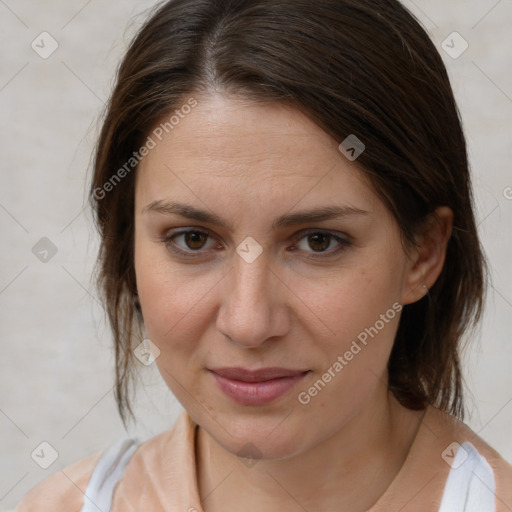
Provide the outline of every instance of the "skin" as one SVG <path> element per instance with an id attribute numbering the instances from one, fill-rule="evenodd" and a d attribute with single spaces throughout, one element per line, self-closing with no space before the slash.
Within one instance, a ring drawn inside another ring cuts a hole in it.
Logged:
<path id="1" fill-rule="evenodd" d="M 156 362 L 164 380 L 199 427 L 196 441 L 198 482 L 205 512 L 214 512 L 234 508 L 251 511 L 345 510 L 367 511 L 385 491 L 404 462 L 424 413 L 405 410 L 388 391 L 386 366 L 401 315 L 392 318 L 323 389 L 304 406 L 298 400 L 298 393 L 308 390 L 351 345 L 356 336 L 374 323 L 395 304 L 406 304 L 420 300 L 441 272 L 452 223 L 451 211 L 444 207 L 437 209 L 438 222 L 427 223 L 417 239 L 419 247 L 406 253 L 401 244 L 399 227 L 357 167 L 339 152 L 337 142 L 296 109 L 276 104 L 259 104 L 219 93 L 197 97 L 198 104 L 142 161 L 137 172 L 135 207 L 135 264 L 138 292 L 147 335 L 162 351 Z M 270 404 L 257 406 L 240 405 L 222 393 L 207 368 L 224 366 L 255 368 L 275 366 L 310 371 L 297 386 Z M 366 213 L 272 229 L 272 223 L 279 216 L 328 205 L 356 208 Z M 147 208 L 154 201 L 174 201 L 212 212 L 228 223 L 227 227 Z M 250 264 L 236 253 L 237 246 L 249 235 L 262 247 L 262 253 Z M 343 245 L 328 237 L 326 250 L 303 232 L 310 229 L 332 233 L 351 242 Z M 183 235 L 164 241 L 180 229 L 192 227 L 212 235 L 191 240 Z M 250 463 L 236 454 L 248 443 L 256 459 Z M 171 248 L 177 246 L 196 257 L 176 255 Z"/>

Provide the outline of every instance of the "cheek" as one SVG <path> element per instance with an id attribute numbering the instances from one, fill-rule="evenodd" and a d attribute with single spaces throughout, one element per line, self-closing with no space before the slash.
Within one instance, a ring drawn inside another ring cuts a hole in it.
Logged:
<path id="1" fill-rule="evenodd" d="M 342 269 L 327 283 L 322 286 L 316 286 L 305 292 L 308 297 L 308 302 L 312 305 L 325 326 L 323 331 L 330 335 L 325 339 L 331 339 L 330 346 L 331 350 L 341 350 L 361 333 L 373 326 L 378 323 L 377 327 L 382 327 L 381 315 L 385 316 L 385 329 L 379 329 L 387 337 L 390 330 L 386 327 L 397 323 L 396 313 L 397 305 L 401 297 L 400 290 L 400 272 L 397 265 L 389 264 L 381 260 L 379 261 L 368 261 L 358 267 Z"/>
<path id="2" fill-rule="evenodd" d="M 136 243 L 135 271 L 138 291 L 147 337 L 157 345 L 161 353 L 157 361 L 159 365 L 164 363 L 166 368 L 185 368 L 183 360 L 187 358 L 187 366 L 192 364 L 199 348 L 199 342 L 212 319 L 214 313 L 213 298 L 215 294 L 215 287 L 221 285 L 223 275 L 218 272 L 204 272 L 200 274 L 192 266 L 173 264 L 162 249 L 150 244 Z"/>
<path id="3" fill-rule="evenodd" d="M 328 293 L 314 297 L 317 301 L 311 303 L 323 305 L 319 316 L 325 324 L 329 326 L 330 334 L 314 338 L 314 332 L 310 333 L 316 345 L 314 354 L 320 347 L 322 352 L 321 363 L 315 370 L 308 382 L 298 390 L 298 402 L 304 407 L 303 411 L 319 429 L 335 428 L 346 421 L 368 401 L 377 387 L 386 382 L 385 373 L 400 317 L 401 306 L 397 299 L 398 294 L 394 288 L 392 279 L 380 273 L 373 278 L 367 273 L 363 279 L 358 272 L 353 272 L 338 281 L 337 286 L 332 285 Z M 320 412 L 326 408 L 332 412 L 327 420 Z M 319 414 L 311 414 L 315 410 Z"/>
<path id="4" fill-rule="evenodd" d="M 320 321 L 310 328 L 310 335 L 318 349 L 322 351 L 321 364 L 315 368 L 314 382 L 309 382 L 308 386 L 317 382 L 318 396 L 315 400 L 318 407 L 333 401 L 343 406 L 340 410 L 350 410 L 362 402 L 384 375 L 398 326 L 402 307 L 400 303 L 400 265 L 393 262 L 393 258 L 387 259 L 385 254 L 381 253 L 381 257 L 360 261 L 360 266 L 342 270 L 332 277 L 328 285 L 311 287 L 303 292 L 308 296 L 308 302 L 313 305 Z M 324 388 L 322 382 L 317 381 L 324 377 L 323 382 L 328 381 Z M 311 390 L 314 396 L 316 390 Z"/>
<path id="5" fill-rule="evenodd" d="M 144 320 L 146 335 L 161 351 L 155 362 L 164 381 L 181 404 L 190 408 L 194 406 L 190 401 L 190 395 L 197 396 L 199 392 L 198 385 L 199 380 L 196 375 L 198 364 L 203 358 L 199 341 L 208 321 L 209 314 L 206 309 L 208 305 L 208 296 L 204 294 L 211 286 L 208 278 L 194 280 L 171 268 L 168 261 L 158 261 L 154 258 L 147 260 L 141 250 L 136 259 L 137 286 Z"/>
<path id="6" fill-rule="evenodd" d="M 205 306 L 201 304 L 205 284 L 183 279 L 172 273 L 162 265 L 143 266 L 143 264 L 136 269 L 138 289 L 146 330 L 150 338 L 153 337 L 155 342 L 163 347 L 174 340 L 176 331 L 182 330 L 184 324 L 189 324 L 192 317 L 197 320 L 199 311 Z"/>

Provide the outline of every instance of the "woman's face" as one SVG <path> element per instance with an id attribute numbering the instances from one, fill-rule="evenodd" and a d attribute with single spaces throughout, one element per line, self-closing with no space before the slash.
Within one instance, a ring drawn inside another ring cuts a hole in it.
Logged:
<path id="1" fill-rule="evenodd" d="M 344 157 L 333 139 L 297 110 L 275 104 L 261 105 L 226 96 L 196 97 L 198 104 L 170 130 L 162 133 L 137 170 L 135 209 L 135 265 L 137 285 L 147 336 L 161 351 L 156 363 L 166 383 L 195 421 L 226 449 L 235 454 L 250 447 L 256 457 L 285 457 L 307 450 L 334 435 L 353 417 L 386 389 L 386 367 L 399 321 L 401 305 L 417 299 L 409 278 L 413 267 L 402 248 L 398 226 L 352 162 Z M 279 369 L 254 374 L 250 370 Z"/>

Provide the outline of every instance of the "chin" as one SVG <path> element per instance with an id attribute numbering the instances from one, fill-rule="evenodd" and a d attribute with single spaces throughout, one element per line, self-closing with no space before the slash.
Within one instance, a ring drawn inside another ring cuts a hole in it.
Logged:
<path id="1" fill-rule="evenodd" d="M 251 459 L 285 459 L 305 450 L 312 441 L 311 430 L 304 430 L 305 421 L 286 419 L 290 412 L 266 415 L 262 412 L 255 411 L 253 414 L 247 415 L 233 413 L 229 414 L 216 414 L 217 422 L 208 417 L 202 419 L 201 426 L 215 441 L 227 451 L 239 457 Z"/>
<path id="2" fill-rule="evenodd" d="M 247 459 L 247 466 L 251 465 L 249 461 L 266 460 L 275 460 L 286 459 L 295 455 L 303 451 L 298 443 L 296 439 L 270 439 L 264 435 L 255 436 L 245 435 L 247 436 L 226 439 L 224 435 L 222 439 L 215 439 L 225 450 L 242 459 Z"/>

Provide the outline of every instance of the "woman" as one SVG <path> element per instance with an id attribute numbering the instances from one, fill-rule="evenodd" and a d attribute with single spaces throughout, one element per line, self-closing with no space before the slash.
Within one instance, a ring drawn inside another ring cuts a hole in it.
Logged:
<path id="1" fill-rule="evenodd" d="M 475 224 L 465 142 L 450 84 L 442 60 L 423 29 L 403 6 L 393 0 L 173 0 L 159 7 L 137 35 L 122 62 L 97 147 L 90 197 L 101 236 L 99 283 L 113 330 L 117 365 L 117 400 L 123 421 L 132 415 L 128 393 L 134 364 L 156 362 L 164 380 L 186 410 L 173 428 L 143 443 L 128 439 L 73 465 L 36 486 L 17 508 L 18 512 L 83 510 L 222 511 L 235 508 L 251 511 L 499 511 L 512 509 L 512 467 L 464 424 L 459 344 L 464 331 L 480 318 L 485 283 L 485 267 Z"/>

